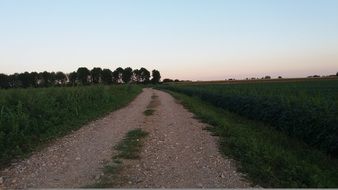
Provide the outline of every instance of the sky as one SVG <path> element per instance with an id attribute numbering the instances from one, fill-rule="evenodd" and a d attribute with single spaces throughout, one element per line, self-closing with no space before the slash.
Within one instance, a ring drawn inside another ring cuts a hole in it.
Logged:
<path id="1" fill-rule="evenodd" d="M 12 74 L 16 72 L 33 71 L 56 71 L 71 72 L 82 66 L 89 68 L 97 67 L 113 69 L 120 67 L 145 68 L 149 70 L 156 69 L 160 71 L 163 78 L 169 78 L 185 80 L 222 80 L 228 78 L 262 77 L 267 75 L 289 77 L 304 77 L 315 74 L 328 75 L 338 73 L 338 0 L 0 0 L 0 73 Z"/>

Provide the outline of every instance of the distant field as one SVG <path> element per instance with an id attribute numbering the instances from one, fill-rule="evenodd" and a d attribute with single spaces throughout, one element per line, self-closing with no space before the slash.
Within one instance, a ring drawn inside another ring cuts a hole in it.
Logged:
<path id="1" fill-rule="evenodd" d="M 191 96 L 196 96 L 213 105 L 230 111 L 254 120 L 261 121 L 267 123 L 290 136 L 298 138 L 309 145 L 336 157 L 338 156 L 338 82 L 337 78 L 328 78 L 324 79 L 294 79 L 254 81 L 231 82 L 231 85 L 216 82 L 212 83 L 208 82 L 198 83 L 188 83 L 177 85 L 163 85 L 163 89 L 181 93 Z"/>
<path id="2" fill-rule="evenodd" d="M 106 113 L 117 109 L 129 103 L 137 94 L 141 92 L 141 87 L 137 86 L 90 86 L 86 87 L 74 87 L 52 88 L 26 89 L 18 89 L 0 90 L 0 164 L 4 164 L 14 157 L 31 152 L 37 146 L 49 140 L 62 135 L 70 131 L 78 128 L 86 122 L 101 116 Z"/>
<path id="3" fill-rule="evenodd" d="M 255 83 L 268 83 L 283 82 L 281 83 L 288 82 L 296 82 L 315 81 L 323 81 L 334 80 L 338 80 L 338 77 L 320 77 L 316 78 L 285 78 L 277 79 L 279 78 L 269 79 L 249 79 L 245 80 L 241 79 L 242 80 L 225 80 L 205 81 L 189 81 L 173 82 L 169 82 L 169 84 L 181 84 L 185 85 L 188 84 L 192 85 L 209 84 L 232 84 Z"/>

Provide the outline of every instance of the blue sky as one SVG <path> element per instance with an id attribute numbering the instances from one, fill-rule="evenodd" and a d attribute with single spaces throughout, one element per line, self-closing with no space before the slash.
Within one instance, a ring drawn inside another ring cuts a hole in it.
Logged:
<path id="1" fill-rule="evenodd" d="M 338 0 L 222 0 L 59 0 L 0 0 L 0 73 L 10 73 L 28 71 L 59 71 L 70 72 L 81 66 L 91 68 L 97 66 L 104 68 L 129 67 L 136 68 L 143 67 L 160 70 L 163 77 L 198 80 L 214 80 L 228 78 L 262 77 L 266 75 L 292 77 L 299 77 L 314 74 L 326 75 L 338 72 Z"/>

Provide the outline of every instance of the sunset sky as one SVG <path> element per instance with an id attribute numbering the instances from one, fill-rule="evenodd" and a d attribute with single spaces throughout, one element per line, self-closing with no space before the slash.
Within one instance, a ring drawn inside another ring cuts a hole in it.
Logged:
<path id="1" fill-rule="evenodd" d="M 81 66 L 90 68 L 97 67 L 114 69 L 118 67 L 129 67 L 136 68 L 145 67 L 150 70 L 155 69 L 161 70 L 162 78 L 174 78 L 196 80 L 222 80 L 226 78 L 232 78 L 261 77 L 267 75 L 289 77 L 300 77 L 317 74 L 322 75 L 335 74 L 338 70 L 338 0 L 20 0 L 0 0 L 0 73 L 11 74 L 15 72 L 34 71 L 57 71 L 70 72 Z"/>

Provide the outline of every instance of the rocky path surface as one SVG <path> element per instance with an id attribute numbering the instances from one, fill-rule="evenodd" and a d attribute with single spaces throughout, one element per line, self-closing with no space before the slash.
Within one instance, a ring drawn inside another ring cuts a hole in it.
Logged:
<path id="1" fill-rule="evenodd" d="M 223 157 L 218 150 L 216 137 L 211 136 L 209 132 L 203 129 L 206 125 L 193 118 L 193 114 L 189 112 L 172 97 L 164 92 L 151 89 L 145 89 L 138 97 L 126 107 L 114 112 L 103 118 L 92 122 L 77 131 L 58 140 L 50 146 L 34 154 L 29 158 L 13 165 L 5 170 L 0 171 L 3 180 L 2 187 L 9 188 L 50 187 L 81 187 L 95 183 L 102 173 L 102 168 L 115 152 L 112 147 L 118 143 L 128 131 L 137 128 L 141 128 L 150 134 L 145 140 L 144 146 L 141 155 L 141 159 L 128 161 L 121 174 L 127 180 L 119 187 L 135 187 L 139 188 L 146 187 L 158 188 L 162 187 L 171 188 L 232 187 L 246 188 L 251 186 L 236 169 L 233 161 Z M 143 114 L 154 95 L 156 96 L 152 104 L 155 110 L 153 115 L 147 116 Z"/>
<path id="2" fill-rule="evenodd" d="M 123 173 L 128 180 L 128 183 L 121 187 L 144 188 L 150 187 L 153 188 L 242 188 L 250 187 L 250 184 L 244 180 L 242 175 L 236 171 L 234 161 L 225 158 L 219 153 L 217 145 L 217 137 L 211 136 L 210 132 L 204 129 L 207 125 L 200 122 L 193 117 L 193 114 L 188 111 L 169 94 L 158 90 L 151 90 L 157 97 L 157 105 L 154 109 L 156 110 L 153 115 L 146 118 L 145 126 L 144 130 L 148 131 L 149 135 L 146 139 L 140 160 L 132 161 Z"/>

